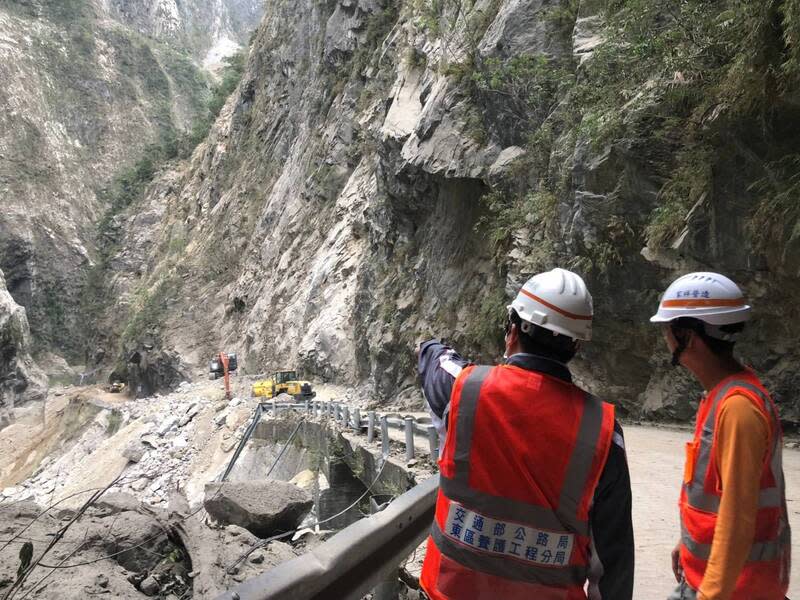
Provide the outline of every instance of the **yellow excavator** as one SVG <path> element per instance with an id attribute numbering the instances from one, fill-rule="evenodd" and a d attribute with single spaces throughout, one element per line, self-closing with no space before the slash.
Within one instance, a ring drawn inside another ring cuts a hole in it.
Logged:
<path id="1" fill-rule="evenodd" d="M 257 397 L 272 398 L 281 393 L 286 393 L 298 399 L 307 399 L 312 398 L 317 394 L 312 389 L 311 384 L 307 381 L 303 381 L 298 379 L 296 371 L 292 370 L 277 371 L 269 378 L 255 382 L 252 387 L 252 396 Z"/>

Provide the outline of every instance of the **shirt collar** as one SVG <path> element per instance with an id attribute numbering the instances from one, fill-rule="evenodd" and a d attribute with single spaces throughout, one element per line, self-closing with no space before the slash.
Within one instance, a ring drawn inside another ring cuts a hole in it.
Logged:
<path id="1" fill-rule="evenodd" d="M 527 370 L 540 372 L 544 374 L 552 376 L 572 384 L 572 377 L 570 371 L 566 365 L 555 360 L 537 355 L 526 353 L 518 353 L 511 356 L 506 359 L 506 364 L 518 367 Z"/>

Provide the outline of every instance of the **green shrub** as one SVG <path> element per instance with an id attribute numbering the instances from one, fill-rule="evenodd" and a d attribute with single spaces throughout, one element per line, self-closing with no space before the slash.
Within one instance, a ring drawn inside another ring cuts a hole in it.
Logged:
<path id="1" fill-rule="evenodd" d="M 242 50 L 231 56 L 226 57 L 220 81 L 213 89 L 204 114 L 193 123 L 192 130 L 188 137 L 188 146 L 192 149 L 205 139 L 223 107 L 231 94 L 236 88 L 241 80 L 246 64 L 246 51 Z M 187 154 L 191 153 L 190 149 Z"/>
<path id="2" fill-rule="evenodd" d="M 748 233 L 755 250 L 765 255 L 781 252 L 786 241 L 798 234 L 798 225 L 800 225 L 800 154 L 790 154 L 774 162 L 765 165 L 766 175 L 752 184 L 749 191 L 755 192 L 757 200 L 753 212 L 748 222 Z"/>
<path id="3" fill-rule="evenodd" d="M 693 204 L 712 192 L 713 178 L 713 152 L 711 148 L 702 147 L 686 149 L 677 156 L 675 170 L 660 191 L 658 205 L 654 210 L 646 227 L 645 234 L 648 245 L 655 248 L 668 245 L 686 226 L 686 217 Z"/>
<path id="4" fill-rule="evenodd" d="M 110 412 L 106 429 L 106 435 L 111 436 L 115 434 L 119 431 L 122 423 L 122 415 L 120 411 L 115 409 Z"/>
<path id="5" fill-rule="evenodd" d="M 132 308 L 132 315 L 128 321 L 121 336 L 120 343 L 122 348 L 136 343 L 142 336 L 150 336 L 157 338 L 170 304 L 174 301 L 182 286 L 182 279 L 174 274 L 168 274 L 161 277 L 151 288 L 140 290 Z"/>

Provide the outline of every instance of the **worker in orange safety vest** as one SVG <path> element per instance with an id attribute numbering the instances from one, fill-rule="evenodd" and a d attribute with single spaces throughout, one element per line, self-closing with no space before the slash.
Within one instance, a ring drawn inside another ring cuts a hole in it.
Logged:
<path id="1" fill-rule="evenodd" d="M 662 324 L 663 334 L 673 357 L 673 366 L 682 365 L 693 374 L 706 391 L 698 409 L 693 440 L 687 444 L 683 484 L 680 496 L 681 538 L 673 553 L 673 571 L 679 584 L 669 600 L 783 600 L 789 586 L 790 532 L 788 524 L 782 463 L 782 433 L 778 412 L 770 395 L 756 374 L 736 360 L 733 354 L 734 342 L 750 316 L 751 309 L 737 285 L 725 276 L 716 273 L 700 272 L 684 275 L 669 285 L 651 322 Z"/>
<path id="2" fill-rule="evenodd" d="M 419 369 L 423 391 L 433 416 L 446 438 L 440 458 L 440 485 L 433 524 L 420 580 L 425 593 L 434 600 L 491 599 L 583 600 L 590 599 L 631 600 L 633 585 L 633 541 L 630 482 L 622 432 L 614 417 L 614 406 L 596 399 L 573 384 L 567 364 L 575 355 L 580 340 L 590 340 L 593 311 L 591 296 L 580 276 L 559 268 L 528 280 L 509 307 L 505 331 L 506 364 L 494 367 L 470 365 L 451 348 L 432 339 L 419 347 Z"/>

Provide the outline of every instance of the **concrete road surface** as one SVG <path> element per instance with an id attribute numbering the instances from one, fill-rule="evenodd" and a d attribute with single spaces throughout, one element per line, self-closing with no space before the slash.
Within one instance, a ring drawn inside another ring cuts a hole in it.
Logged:
<path id="1" fill-rule="evenodd" d="M 633 500 L 633 514 L 636 550 L 636 563 L 635 600 L 665 600 L 668 594 L 676 586 L 670 564 L 670 554 L 679 536 L 678 496 L 683 470 L 683 443 L 691 438 L 690 432 L 627 425 L 624 429 L 632 480 Z M 789 599 L 800 600 L 800 451 L 783 449 L 784 469 L 787 485 L 787 500 L 792 530 L 792 550 L 793 560 Z"/>

